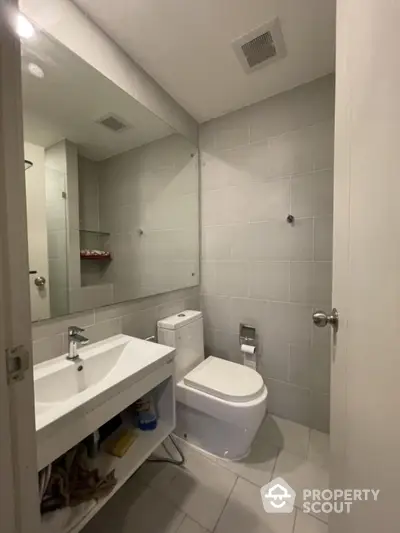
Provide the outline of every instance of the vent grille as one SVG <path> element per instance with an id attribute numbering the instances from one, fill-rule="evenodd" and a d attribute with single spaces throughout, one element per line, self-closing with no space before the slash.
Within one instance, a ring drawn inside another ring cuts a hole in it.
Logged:
<path id="1" fill-rule="evenodd" d="M 277 53 L 274 41 L 271 32 L 268 31 L 246 43 L 241 47 L 243 52 L 245 56 L 249 67 L 252 68 L 269 59 L 276 56 Z"/>
<path id="2" fill-rule="evenodd" d="M 97 123 L 102 125 L 110 130 L 114 132 L 120 132 L 129 128 L 130 126 L 122 121 L 120 118 L 115 115 L 111 114 L 98 120 Z"/>
<path id="3" fill-rule="evenodd" d="M 282 58 L 286 55 L 286 50 L 280 25 L 278 17 L 272 21 L 256 29 L 236 40 L 232 44 L 235 52 L 244 70 L 249 73 L 256 69 L 264 66 L 277 59 Z"/>

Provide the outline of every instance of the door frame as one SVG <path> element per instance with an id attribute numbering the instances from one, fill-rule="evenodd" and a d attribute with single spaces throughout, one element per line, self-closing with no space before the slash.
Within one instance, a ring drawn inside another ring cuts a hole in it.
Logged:
<path id="1" fill-rule="evenodd" d="M 0 0 L 0 414 L 1 418 L 0 435 L 0 462 L 1 466 L 0 487 L 0 510 L 1 530 L 7 533 L 38 533 L 40 528 L 40 519 L 37 472 L 33 377 L 28 254 L 26 216 L 21 83 L 20 58 L 20 43 L 13 30 L 17 9 L 17 0 Z M 28 351 L 30 365 L 21 381 L 8 383 L 7 376 L 6 350 L 21 345 Z"/>

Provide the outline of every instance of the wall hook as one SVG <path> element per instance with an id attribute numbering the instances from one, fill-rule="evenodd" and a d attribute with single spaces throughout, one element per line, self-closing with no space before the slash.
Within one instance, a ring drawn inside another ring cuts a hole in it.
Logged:
<path id="1" fill-rule="evenodd" d="M 286 219 L 286 221 L 290 224 L 294 224 L 295 219 L 293 215 L 289 214 Z"/>

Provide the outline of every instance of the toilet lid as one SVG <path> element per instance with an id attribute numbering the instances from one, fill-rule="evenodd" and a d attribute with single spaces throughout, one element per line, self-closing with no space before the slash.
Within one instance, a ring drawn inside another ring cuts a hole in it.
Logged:
<path id="1" fill-rule="evenodd" d="M 234 402 L 246 402 L 258 397 L 264 388 L 264 383 L 260 374 L 255 370 L 233 362 L 210 356 L 184 377 L 184 384 L 190 387 L 207 393 L 213 396 L 226 400 Z"/>

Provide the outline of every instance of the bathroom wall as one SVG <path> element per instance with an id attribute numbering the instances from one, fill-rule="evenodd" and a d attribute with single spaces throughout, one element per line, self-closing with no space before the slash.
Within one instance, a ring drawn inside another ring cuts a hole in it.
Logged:
<path id="1" fill-rule="evenodd" d="M 78 154 L 78 166 L 79 188 L 79 208 L 80 228 L 88 230 L 98 231 L 100 228 L 99 201 L 99 163 L 91 160 L 83 156 Z"/>
<path id="2" fill-rule="evenodd" d="M 79 199 L 80 239 L 80 249 L 91 249 L 104 250 L 108 247 L 109 241 L 109 237 L 98 233 L 100 229 L 99 196 L 99 177 L 100 163 L 91 160 L 78 154 Z M 87 287 L 105 283 L 104 276 L 109 267 L 108 263 L 93 261 L 81 261 L 81 280 L 82 286 Z"/>
<path id="3" fill-rule="evenodd" d="M 85 312 L 73 314 L 60 318 L 32 324 L 33 348 L 33 360 L 34 364 L 65 354 L 68 348 L 67 333 L 68 326 L 75 325 L 85 328 L 85 334 L 92 343 L 116 334 L 123 333 L 141 338 L 145 338 L 156 334 L 156 322 L 160 319 L 187 309 L 199 309 L 199 287 L 193 287 L 124 303 L 101 308 Z"/>
<path id="4" fill-rule="evenodd" d="M 31 308 L 32 320 L 42 320 L 50 317 L 50 287 L 48 283 L 49 273 L 47 232 L 46 207 L 45 151 L 43 147 L 28 143 L 24 143 L 24 152 L 25 158 L 34 164 L 25 171 L 28 240 L 29 254 L 29 269 L 38 273 L 29 275 L 30 286 Z M 45 286 L 39 290 L 34 281 L 37 276 L 41 276 L 45 278 L 47 282 Z"/>
<path id="5" fill-rule="evenodd" d="M 47 231 L 48 244 L 49 266 L 50 306 L 51 316 L 57 316 L 69 313 L 68 272 L 67 267 L 68 263 L 67 244 L 68 233 L 67 230 L 67 222 L 66 201 L 65 194 L 67 190 L 66 173 L 66 166 L 63 162 L 64 158 L 64 150 L 62 144 L 58 144 L 45 150 L 46 207 Z"/>
<path id="6" fill-rule="evenodd" d="M 65 270 L 58 271 L 57 267 L 61 264 L 63 258 L 54 263 L 54 276 L 58 290 L 57 301 L 58 306 L 53 308 L 57 311 L 56 317 L 68 313 L 78 312 L 82 310 L 110 304 L 114 301 L 113 296 L 113 287 L 111 283 L 102 281 L 90 284 L 93 278 L 90 274 L 84 277 L 84 281 L 82 285 L 80 252 L 81 242 L 80 221 L 79 174 L 78 153 L 76 145 L 68 140 L 63 140 L 46 150 L 46 167 L 57 173 L 64 176 L 66 197 L 65 206 L 67 251 L 66 255 L 67 295 L 65 296 L 61 277 L 65 275 Z M 84 164 L 84 173 L 88 174 L 88 167 L 91 162 L 87 160 L 86 168 Z M 95 165 L 94 163 L 90 171 L 92 172 Z M 89 202 L 93 208 L 93 202 Z M 60 191 L 55 191 L 58 195 Z"/>
<path id="7" fill-rule="evenodd" d="M 202 125 L 200 131 L 202 166 L 201 202 L 202 206 L 202 262 L 201 307 L 204 312 L 206 347 L 208 353 L 241 362 L 238 338 L 240 321 L 257 327 L 259 348 L 259 369 L 267 384 L 269 392 L 268 405 L 270 412 L 327 432 L 329 426 L 329 383 L 330 379 L 329 330 L 313 328 L 311 316 L 314 308 L 329 310 L 331 306 L 332 248 L 334 79 L 328 76 Z M 296 218 L 292 226 L 285 221 L 289 213 Z"/>
<path id="8" fill-rule="evenodd" d="M 199 263 L 198 259 L 199 239 L 198 160 L 196 148 L 183 136 L 175 134 L 108 159 L 99 163 L 100 174 L 99 187 L 100 209 L 100 229 L 111 233 L 110 244 L 113 259 L 104 277 L 114 284 L 114 297 L 116 302 L 192 286 L 199 283 Z"/>
<path id="9" fill-rule="evenodd" d="M 75 144 L 65 139 L 46 149 L 46 166 L 64 175 L 65 177 L 65 191 L 66 199 L 65 206 L 67 233 L 67 265 L 68 285 L 69 291 L 77 290 L 80 286 L 79 242 L 79 202 L 78 171 L 77 148 Z"/>
<path id="10" fill-rule="evenodd" d="M 101 162 L 94 162 L 78 156 L 79 190 L 79 216 L 81 226 L 91 230 L 101 212 L 100 229 L 116 234 L 118 242 L 112 242 L 113 265 L 118 263 L 118 254 L 130 249 L 133 237 L 139 237 L 138 228 L 144 231 L 139 248 L 135 249 L 130 261 L 123 261 L 121 267 L 128 273 L 147 265 L 143 273 L 159 283 L 168 274 L 171 285 L 170 292 L 98 308 L 103 303 L 94 301 L 93 310 L 68 315 L 64 317 L 32 324 L 34 364 L 56 357 L 67 351 L 67 329 L 71 324 L 85 327 L 88 338 L 94 342 L 122 332 L 143 338 L 156 334 L 157 320 L 186 309 L 199 309 L 199 286 L 173 291 L 174 276 L 177 285 L 182 285 L 182 270 L 179 266 L 180 262 L 186 267 L 190 266 L 188 282 L 193 285 L 199 282 L 198 245 L 199 236 L 198 225 L 199 210 L 197 170 L 198 166 L 197 149 L 181 135 L 174 135 Z M 82 286 L 80 293 L 86 305 L 99 293 L 98 289 L 106 285 Z M 120 297 L 128 300 L 130 288 L 127 278 L 119 279 Z M 107 275 L 103 272 L 102 283 L 107 283 Z M 171 268 L 166 268 L 167 261 L 171 261 Z"/>

